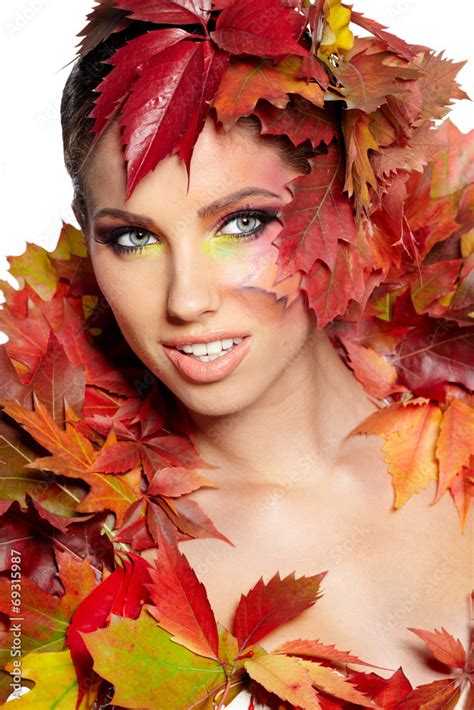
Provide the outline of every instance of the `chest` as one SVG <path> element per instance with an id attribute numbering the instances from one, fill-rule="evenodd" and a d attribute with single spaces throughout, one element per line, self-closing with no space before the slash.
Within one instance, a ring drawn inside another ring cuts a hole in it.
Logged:
<path id="1" fill-rule="evenodd" d="M 395 669 L 402 665 L 413 685 L 437 679 L 425 661 L 423 646 L 406 627 L 432 630 L 443 626 L 467 645 L 469 607 L 471 543 L 468 530 L 461 536 L 454 509 L 448 497 L 433 507 L 429 506 L 432 492 L 420 495 L 401 510 L 391 511 L 392 494 L 388 475 L 368 487 L 343 472 L 319 491 L 287 486 L 223 487 L 218 491 L 198 491 L 196 497 L 218 528 L 232 540 L 234 548 L 218 540 L 196 540 L 183 543 L 181 547 L 207 589 L 211 604 L 219 621 L 229 628 L 241 593 L 246 593 L 262 576 L 266 582 L 278 571 L 282 577 L 294 571 L 298 577 L 328 571 L 322 585 L 323 595 L 311 609 L 269 635 L 261 644 L 268 650 L 285 641 L 298 638 L 317 639 L 345 651 L 351 651 L 368 662 Z"/>

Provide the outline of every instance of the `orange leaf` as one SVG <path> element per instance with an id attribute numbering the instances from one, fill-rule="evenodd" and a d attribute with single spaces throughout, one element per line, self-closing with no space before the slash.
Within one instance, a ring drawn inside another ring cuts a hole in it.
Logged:
<path id="1" fill-rule="evenodd" d="M 408 628 L 427 644 L 436 659 L 447 666 L 457 668 L 464 669 L 466 662 L 466 653 L 459 639 L 456 639 L 442 627 L 440 631 L 436 629 L 432 632 L 415 628 Z"/>
<path id="2" fill-rule="evenodd" d="M 471 506 L 474 495 L 474 458 L 471 458 L 471 464 L 470 468 L 463 468 L 461 472 L 457 474 L 451 482 L 450 487 L 450 491 L 459 514 L 461 525 L 461 530 L 464 530 L 467 519 Z"/>
<path id="3" fill-rule="evenodd" d="M 398 375 L 394 366 L 384 357 L 371 348 L 360 346 L 346 339 L 341 338 L 343 344 L 349 355 L 351 366 L 357 379 L 361 382 L 368 393 L 375 397 L 382 399 L 396 392 L 400 392 L 407 391 L 405 387 L 397 384 Z"/>
<path id="4" fill-rule="evenodd" d="M 386 440 L 382 450 L 387 454 L 385 460 L 389 467 L 389 472 L 392 477 L 395 494 L 394 508 L 399 508 L 414 494 L 426 488 L 431 480 L 437 480 L 438 468 L 435 456 L 435 449 L 442 417 L 441 409 L 432 403 L 413 404 L 419 400 L 415 400 L 408 404 L 397 404 L 374 413 L 350 433 L 367 433 L 383 435 Z"/>
<path id="5" fill-rule="evenodd" d="M 35 410 L 32 412 L 25 409 L 17 403 L 0 398 L 0 402 L 4 407 L 4 411 L 12 417 L 42 445 L 54 455 L 38 459 L 25 465 L 30 468 L 37 468 L 76 478 L 89 467 L 94 455 L 94 450 L 90 441 L 84 437 L 72 426 L 66 422 L 65 431 L 59 428 L 46 407 L 42 403 L 34 393 L 34 404 Z M 70 410 L 66 409 L 66 413 Z"/>
<path id="6" fill-rule="evenodd" d="M 324 101 L 324 92 L 317 83 L 309 83 L 303 79 L 297 79 L 301 66 L 302 58 L 291 55 L 275 65 L 272 61 L 253 58 L 238 61 L 230 64 L 222 80 L 213 103 L 219 119 L 228 130 L 235 123 L 239 117 L 251 114 L 259 99 L 265 99 L 278 108 L 285 108 L 289 100 L 289 94 L 299 94 L 317 106 L 322 106 Z"/>
<path id="7" fill-rule="evenodd" d="M 398 710 L 454 710 L 460 695 L 461 690 L 455 679 L 447 679 L 439 680 L 432 683 L 419 686 L 413 690 L 403 702 L 398 706 Z"/>
<path id="8" fill-rule="evenodd" d="M 123 523 L 125 514 L 133 503 L 141 498 L 141 491 L 140 487 L 142 476 L 140 468 L 136 468 L 125 474 L 117 475 L 111 474 L 105 475 L 98 473 L 92 473 L 87 476 L 87 482 L 90 486 L 90 491 L 76 508 L 76 512 L 98 512 L 105 509 L 113 511 L 116 515 L 115 528 L 121 527 Z"/>
<path id="9" fill-rule="evenodd" d="M 470 456 L 474 454 L 474 408 L 458 399 L 453 399 L 444 413 L 442 420 L 436 451 L 436 456 L 439 462 L 439 478 L 438 489 L 435 502 L 439 500 L 446 490 L 453 479 L 463 468 L 469 465 Z"/>
<path id="10" fill-rule="evenodd" d="M 379 146 L 370 130 L 371 117 L 358 109 L 344 111 L 343 124 L 343 130 L 346 146 L 347 155 L 346 166 L 346 173 L 344 189 L 348 192 L 349 196 L 355 195 L 356 204 L 359 209 L 363 207 L 368 208 L 371 196 L 370 188 L 377 190 L 377 181 L 369 156 L 369 151 L 380 151 Z"/>

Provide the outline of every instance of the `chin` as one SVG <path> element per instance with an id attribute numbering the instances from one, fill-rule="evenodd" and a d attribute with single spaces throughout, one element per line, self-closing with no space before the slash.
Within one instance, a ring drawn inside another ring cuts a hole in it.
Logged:
<path id="1" fill-rule="evenodd" d="M 260 393 L 255 386 L 248 383 L 246 387 L 236 382 L 222 381 L 203 385 L 181 383 L 177 386 L 169 383 L 165 384 L 188 410 L 200 415 L 212 417 L 221 417 L 236 414 L 251 405 L 258 397 Z"/>

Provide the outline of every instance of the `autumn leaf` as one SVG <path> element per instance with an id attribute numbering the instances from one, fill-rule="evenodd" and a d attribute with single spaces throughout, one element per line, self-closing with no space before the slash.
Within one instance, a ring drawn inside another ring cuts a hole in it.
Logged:
<path id="1" fill-rule="evenodd" d="M 287 106 L 289 99 L 289 94 L 298 94 L 320 108 L 324 101 L 324 93 L 317 83 L 310 83 L 298 77 L 301 66 L 301 58 L 291 55 L 276 64 L 269 60 L 252 58 L 231 62 L 222 79 L 213 102 L 213 106 L 216 110 L 218 119 L 228 131 L 235 124 L 240 116 L 245 116 L 251 113 L 260 99 L 264 99 L 277 108 L 281 109 Z"/>
<path id="2" fill-rule="evenodd" d="M 439 462 L 439 480 L 436 501 L 440 499 L 454 478 L 463 468 L 469 465 L 470 458 L 474 453 L 473 433 L 474 429 L 474 408 L 458 399 L 452 399 L 443 415 L 436 450 L 436 456 Z"/>
<path id="3" fill-rule="evenodd" d="M 468 98 L 467 94 L 461 89 L 455 79 L 457 74 L 466 62 L 454 62 L 443 57 L 443 52 L 438 53 L 426 48 L 422 48 L 422 52 L 417 59 L 416 64 L 422 69 L 417 83 L 423 96 L 422 112 L 418 120 L 419 124 L 424 121 L 443 118 L 448 111 L 453 99 L 464 99 Z"/>
<path id="4" fill-rule="evenodd" d="M 73 515 L 78 504 L 86 493 L 86 488 L 78 481 L 68 480 L 25 467 L 41 455 L 42 450 L 23 429 L 19 427 L 2 412 L 0 418 L 0 498 L 11 501 L 16 500 L 25 508 L 27 494 L 49 511 L 62 515 L 69 516 Z"/>
<path id="5" fill-rule="evenodd" d="M 115 528 L 121 528 L 125 514 L 133 503 L 142 497 L 142 474 L 140 468 L 135 468 L 125 474 L 117 476 L 113 475 L 104 475 L 97 473 L 93 473 L 87 476 L 87 480 L 90 490 L 76 508 L 76 512 L 90 513 L 105 510 L 110 510 L 116 515 Z"/>
<path id="6" fill-rule="evenodd" d="M 201 98 L 194 110 L 186 131 L 180 139 L 177 145 L 177 153 L 184 163 L 189 177 L 190 171 L 190 165 L 194 146 L 204 126 L 211 107 L 211 103 L 215 96 L 219 86 L 228 67 L 230 56 L 227 52 L 220 50 L 209 43 L 204 43 L 204 65 Z"/>
<path id="7" fill-rule="evenodd" d="M 371 117 L 359 110 L 354 109 L 345 111 L 342 125 L 346 148 L 346 173 L 344 189 L 350 196 L 354 195 L 356 205 L 359 210 L 363 208 L 368 209 L 370 204 L 371 189 L 378 191 L 378 183 L 370 159 L 370 151 L 379 151 L 380 149 L 370 129 Z"/>
<path id="8" fill-rule="evenodd" d="M 158 4 L 153 0 L 115 0 L 115 4 L 123 10 L 130 11 L 129 18 L 134 19 L 151 22 L 167 24 L 195 24 L 197 21 L 204 25 L 211 7 L 210 0 L 163 0 Z"/>
<path id="9" fill-rule="evenodd" d="M 357 689 L 369 696 L 373 699 L 377 706 L 386 710 L 398 710 L 400 704 L 412 690 L 412 686 L 400 667 L 390 678 L 383 678 L 373 673 L 367 674 L 359 672 L 351 672 L 348 679 L 355 685 Z"/>
<path id="10" fill-rule="evenodd" d="M 474 150 L 473 131 L 464 135 L 448 118 L 442 123 L 437 132 L 437 137 L 439 149 L 432 163 L 430 186 L 430 196 L 435 199 L 450 195 L 468 186 L 474 182 Z"/>
<path id="11" fill-rule="evenodd" d="M 361 665 L 371 666 L 372 665 L 360 659 L 349 652 L 337 650 L 334 645 L 329 645 L 321 643 L 317 640 L 300 640 L 290 641 L 284 643 L 272 650 L 272 654 L 279 653 L 284 653 L 287 655 L 295 655 L 303 657 L 307 657 L 345 664 L 350 663 Z"/>
<path id="12" fill-rule="evenodd" d="M 455 259 L 424 266 L 421 272 L 415 276 L 411 283 L 411 295 L 413 304 L 417 313 L 422 314 L 437 300 L 446 295 L 454 289 L 462 263 L 461 259 Z"/>
<path id="13" fill-rule="evenodd" d="M 399 382 L 412 391 L 422 396 L 429 396 L 436 399 L 443 399 L 440 395 L 440 388 L 447 382 L 460 384 L 471 390 L 474 389 L 474 365 L 470 362 L 468 354 L 472 349 L 474 341 L 474 327 L 468 328 L 461 328 L 445 321 L 439 322 L 436 328 L 433 322 L 426 319 L 410 332 L 400 344 L 392 361 L 399 373 Z"/>
<path id="14" fill-rule="evenodd" d="M 94 659 L 94 669 L 99 675 L 112 683 L 115 688 L 113 703 L 120 706 L 152 707 L 156 708 L 185 707 L 209 696 L 213 690 L 225 684 L 225 677 L 222 667 L 216 661 L 196 655 L 179 644 L 173 643 L 169 634 L 158 626 L 155 620 L 144 610 L 136 621 L 112 615 L 110 623 L 106 628 L 82 635 L 87 648 Z"/>
<path id="15" fill-rule="evenodd" d="M 35 653 L 28 654 L 21 662 L 22 677 L 35 681 L 35 687 L 24 696 L 18 699 L 10 701 L 12 708 L 19 707 L 26 710 L 38 710 L 38 708 L 54 708 L 58 710 L 70 710 L 76 707 L 76 701 L 78 686 L 75 670 L 68 650 L 59 652 L 43 653 L 39 654 Z M 77 710 L 88 710 L 94 702 L 98 689 L 98 682 L 89 688 L 81 703 L 77 706 Z M 7 666 L 8 671 L 12 669 L 12 663 Z"/>
<path id="16" fill-rule="evenodd" d="M 216 485 L 195 471 L 183 468 L 173 468 L 169 467 L 158 470 L 152 479 L 147 489 L 147 495 L 155 496 L 156 495 L 168 497 L 178 497 L 190 493 L 203 487 L 216 487 Z"/>
<path id="17" fill-rule="evenodd" d="M 52 264 L 48 252 L 43 248 L 35 244 L 29 243 L 21 255 L 14 257 L 10 257 L 10 274 L 17 279 L 22 289 L 27 283 L 37 295 L 44 301 L 49 301 L 54 295 L 56 291 L 58 283 L 58 278 L 57 273 Z"/>
<path id="18" fill-rule="evenodd" d="M 348 109 L 360 109 L 369 114 L 375 111 L 387 101 L 387 96 L 391 94 L 402 98 L 410 92 L 397 79 L 410 80 L 419 79 L 421 72 L 415 65 L 400 66 L 399 62 L 393 65 L 389 64 L 391 53 L 382 49 L 376 51 L 372 41 L 355 38 L 354 47 L 345 56 L 346 61 L 340 63 L 338 67 L 332 67 L 340 85 L 343 98 Z M 332 95 L 327 99 L 334 99 Z"/>
<path id="19" fill-rule="evenodd" d="M 386 440 L 382 450 L 387 454 L 385 460 L 388 465 L 395 493 L 394 508 L 400 508 L 415 494 L 426 488 L 431 480 L 436 480 L 439 471 L 435 457 L 435 452 L 442 419 L 442 413 L 439 407 L 431 403 L 409 404 L 397 404 L 374 413 L 352 431 L 351 435 L 359 433 L 383 435 Z"/>
<path id="20" fill-rule="evenodd" d="M 10 359 L 21 381 L 25 385 L 29 383 L 37 370 L 48 347 L 50 332 L 50 327 L 37 302 L 27 299 L 28 310 L 24 318 L 19 318 L 7 308 L 0 309 L 0 328 L 10 339 L 2 346 Z"/>
<path id="21" fill-rule="evenodd" d="M 299 659 L 290 656 L 265 654 L 245 661 L 245 667 L 251 678 L 259 683 L 267 690 L 275 694 L 280 698 L 306 710 L 317 710 L 321 707 L 316 694 L 312 686 L 312 681 L 310 675 Z"/>
<path id="22" fill-rule="evenodd" d="M 262 577 L 247 595 L 242 595 L 234 616 L 232 633 L 239 641 L 239 653 L 247 647 L 256 643 L 274 629 L 290 620 L 312 606 L 320 596 L 320 584 L 326 573 L 324 572 L 314 576 L 295 578 L 294 572 L 283 579 L 277 574 L 266 584 Z"/>
<path id="23" fill-rule="evenodd" d="M 303 660 L 299 660 L 300 664 L 306 669 L 311 679 L 312 684 L 318 689 L 334 697 L 365 707 L 377 708 L 376 704 L 370 699 L 360 692 L 340 674 L 332 669 L 313 661 Z"/>
<path id="24" fill-rule="evenodd" d="M 137 555 L 130 552 L 120 565 L 90 593 L 85 595 L 75 612 L 66 634 L 66 643 L 70 648 L 79 683 L 78 692 L 78 701 L 80 701 L 86 691 L 94 662 L 83 639 L 82 632 L 90 632 L 106 626 L 113 614 L 128 617 L 133 619 L 138 617 L 144 602 L 148 600 L 148 594 L 144 581 L 149 581 L 149 571 L 150 566 L 146 561 Z"/>
<path id="25" fill-rule="evenodd" d="M 320 108 L 297 94 L 292 95 L 286 111 L 282 111 L 265 100 L 259 101 L 252 112 L 260 119 L 262 126 L 261 134 L 266 135 L 287 135 L 295 146 L 309 139 L 315 149 L 322 142 L 329 144 L 336 136 L 339 129 L 336 116 L 331 114 L 329 107 Z"/>
<path id="26" fill-rule="evenodd" d="M 165 501 L 160 505 L 168 517 L 180 531 L 191 538 L 205 538 L 209 537 L 219 539 L 232 545 L 233 543 L 222 533 L 217 528 L 195 500 L 185 497 L 174 499 L 173 497 L 171 505 L 169 501 Z"/>
<path id="27" fill-rule="evenodd" d="M 99 0 L 99 4 L 95 5 L 91 11 L 87 16 L 87 23 L 77 36 L 83 37 L 77 53 L 78 56 L 84 56 L 95 48 L 99 44 L 110 35 L 127 27 L 129 23 L 126 19 L 126 12 L 116 9 L 114 0 Z"/>
<path id="28" fill-rule="evenodd" d="M 118 48 L 114 53 L 105 63 L 114 65 L 114 67 L 98 85 L 96 90 L 99 94 L 90 117 L 94 119 L 93 129 L 94 133 L 100 133 L 131 90 L 134 82 L 140 77 L 139 67 L 145 64 L 156 55 L 184 39 L 192 37 L 188 32 L 178 28 L 163 28 L 139 36 L 132 39 L 123 46 Z"/>
<path id="29" fill-rule="evenodd" d="M 399 710 L 437 710 L 454 710 L 459 699 L 461 690 L 455 679 L 443 679 L 427 684 L 419 686 L 413 690 L 399 706 Z"/>
<path id="30" fill-rule="evenodd" d="M 371 348 L 360 346 L 348 339 L 340 338 L 349 355 L 349 362 L 357 378 L 363 385 L 366 391 L 373 396 L 382 399 L 394 393 L 406 391 L 407 389 L 397 383 L 398 375 L 395 367 L 391 364 L 389 360 L 381 355 Z"/>
<path id="31" fill-rule="evenodd" d="M 351 10 L 341 4 L 341 0 L 327 0 L 324 4 L 324 11 L 325 21 L 323 27 L 323 32 L 319 47 L 319 52 L 327 56 L 333 53 L 339 53 L 339 49 L 343 52 L 352 48 L 354 41 L 354 36 L 349 28 L 349 24 L 351 19 Z"/>
<path id="32" fill-rule="evenodd" d="M 7 570 L 11 568 L 11 550 L 19 551 L 22 558 L 22 575 L 36 583 L 40 588 L 49 593 L 61 595 L 64 591 L 57 575 L 56 550 L 65 551 L 77 560 L 88 560 L 99 576 L 104 567 L 111 569 L 113 560 L 113 545 L 106 535 L 102 533 L 107 514 L 103 512 L 83 519 L 66 518 L 48 513 L 38 502 L 34 502 L 27 496 L 28 509 L 22 510 L 17 502 L 7 501 L 4 511 L 0 509 L 1 520 L 0 533 L 0 570 Z M 60 524 L 60 528 L 54 526 Z"/>
<path id="33" fill-rule="evenodd" d="M 309 273 L 303 276 L 301 288 L 307 293 L 309 307 L 313 309 L 317 317 L 317 328 L 321 329 L 336 318 L 336 316 L 345 314 L 351 300 L 359 302 L 363 297 L 365 290 L 365 276 L 364 269 L 366 265 L 355 247 L 340 240 L 336 248 L 336 259 L 331 269 L 322 259 L 317 259 Z"/>
<path id="34" fill-rule="evenodd" d="M 163 628 L 172 635 L 173 640 L 199 655 L 218 660 L 218 634 L 216 622 L 203 585 L 199 581 L 184 555 L 178 549 L 176 543 L 170 542 L 160 530 L 158 536 L 158 549 L 154 563 L 155 566 L 150 569 L 152 583 L 147 585 L 153 602 L 147 609 Z"/>
<path id="35" fill-rule="evenodd" d="M 414 633 L 423 641 L 427 644 L 436 659 L 447 666 L 464 670 L 466 663 L 466 653 L 459 639 L 456 639 L 442 627 L 440 631 L 436 629 L 432 632 L 421 629 L 413 628 L 408 629 Z"/>
<path id="36" fill-rule="evenodd" d="M 388 49 L 396 53 L 407 60 L 411 60 L 416 56 L 414 51 L 405 41 L 390 33 L 385 31 L 386 27 L 372 19 L 364 16 L 362 13 L 354 11 L 351 6 L 351 22 L 365 29 L 386 44 Z"/>
<path id="37" fill-rule="evenodd" d="M 140 77 L 134 82 L 132 90 L 121 111 L 119 122 L 123 130 L 122 139 L 126 146 L 125 155 L 127 162 L 127 198 L 129 198 L 138 182 L 155 167 L 160 160 L 170 153 L 178 140 L 186 130 L 192 117 L 195 106 L 202 96 L 202 80 L 204 72 L 204 56 L 202 43 L 187 40 L 183 40 L 159 53 L 141 69 Z"/>
<path id="38" fill-rule="evenodd" d="M 283 7 L 280 0 L 235 0 L 227 5 L 218 16 L 216 23 L 216 29 L 209 34 L 219 47 L 233 54 L 245 54 L 268 58 L 280 58 L 287 54 L 304 55 L 308 52 L 293 39 L 290 19 L 293 13 L 292 9 Z"/>
<path id="39" fill-rule="evenodd" d="M 295 187 L 292 201 L 281 209 L 281 217 L 283 228 L 273 243 L 279 248 L 278 263 L 280 270 L 277 278 L 282 279 L 300 270 L 308 274 L 318 258 L 332 271 L 337 258 L 338 240 L 355 244 L 357 239 L 357 230 L 351 203 L 342 193 L 344 177 L 344 169 L 341 150 L 332 142 L 325 153 L 311 159 L 312 173 L 296 178 L 291 184 Z"/>
<path id="40" fill-rule="evenodd" d="M 66 631 L 72 616 L 82 598 L 91 593 L 98 583 L 89 561 L 77 560 L 67 553 L 58 551 L 56 555 L 59 565 L 61 582 L 64 587 L 64 594 L 59 597 L 47 593 L 28 578 L 23 578 L 21 584 L 21 602 L 22 654 L 44 652 L 61 651 L 64 646 Z M 11 581 L 1 576 L 0 581 L 0 611 L 10 616 L 11 602 Z M 10 658 L 10 631 L 0 632 L 2 643 L 0 654 L 2 668 Z"/>
<path id="41" fill-rule="evenodd" d="M 464 531 L 474 496 L 474 458 L 471 458 L 470 468 L 465 468 L 452 479 L 450 486 L 450 491 L 460 518 L 461 530 Z"/>
<path id="42" fill-rule="evenodd" d="M 67 423 L 65 430 L 59 428 L 42 402 L 33 394 L 35 411 L 30 412 L 14 402 L 6 400 L 0 400 L 5 412 L 17 422 L 34 437 L 36 441 L 54 455 L 37 459 L 25 465 L 30 468 L 37 468 L 76 478 L 86 472 L 92 460 L 94 453 L 92 444 Z M 66 408 L 66 416 L 72 416 L 71 412 Z"/>

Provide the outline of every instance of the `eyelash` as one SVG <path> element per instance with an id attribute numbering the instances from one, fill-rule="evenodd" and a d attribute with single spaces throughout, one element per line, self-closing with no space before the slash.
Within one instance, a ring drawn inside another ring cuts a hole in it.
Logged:
<path id="1" fill-rule="evenodd" d="M 278 210 L 249 209 L 249 208 L 238 211 L 224 218 L 217 226 L 218 231 L 228 224 L 241 217 L 256 218 L 262 221 L 260 225 L 250 232 L 227 235 L 236 240 L 245 240 L 249 241 L 258 237 L 268 224 L 276 218 Z M 117 243 L 119 237 L 125 234 L 139 232 L 153 236 L 152 233 L 139 227 L 133 227 L 129 226 L 116 228 L 105 232 L 100 237 L 96 237 L 96 241 L 102 243 L 106 244 L 117 253 L 122 254 L 140 253 L 149 246 L 149 244 L 139 246 L 129 247 L 124 246 Z"/>

